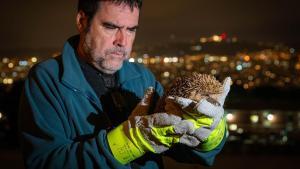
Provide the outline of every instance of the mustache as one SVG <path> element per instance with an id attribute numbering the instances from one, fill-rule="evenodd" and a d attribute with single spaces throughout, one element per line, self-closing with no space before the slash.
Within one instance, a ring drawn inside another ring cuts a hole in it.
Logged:
<path id="1" fill-rule="evenodd" d="M 106 56 L 107 55 L 114 53 L 121 53 L 124 57 L 128 56 L 128 52 L 129 53 L 125 48 L 121 47 L 115 47 L 113 48 L 107 49 L 105 52 Z"/>

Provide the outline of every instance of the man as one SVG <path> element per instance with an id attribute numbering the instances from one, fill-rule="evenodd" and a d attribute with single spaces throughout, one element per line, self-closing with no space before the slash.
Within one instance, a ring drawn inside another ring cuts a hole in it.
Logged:
<path id="1" fill-rule="evenodd" d="M 164 112 L 152 114 L 153 108 L 158 98 L 163 92 L 161 85 L 157 82 L 151 72 L 140 65 L 127 62 L 134 41 L 138 24 L 140 9 L 142 5 L 142 0 L 79 0 L 77 17 L 76 21 L 79 35 L 71 38 L 66 42 L 61 56 L 47 60 L 35 66 L 30 72 L 26 81 L 20 109 L 20 118 L 21 140 L 26 168 L 68 168 L 72 169 L 81 168 L 163 168 L 161 153 L 168 155 L 180 161 L 211 165 L 215 156 L 223 147 L 225 140 L 225 123 L 220 119 L 224 111 L 222 107 L 216 107 L 205 102 L 197 103 L 192 110 L 197 114 L 201 113 L 205 115 L 204 121 L 214 121 L 215 125 L 211 127 L 212 123 L 202 125 L 203 119 L 199 118 L 195 120 L 186 119 L 170 114 L 176 109 L 183 110 L 191 104 L 190 100 L 183 98 L 170 98 L 168 113 Z M 220 101 L 224 103 L 229 87 L 220 97 Z M 204 132 L 196 132 L 204 129 Z"/>

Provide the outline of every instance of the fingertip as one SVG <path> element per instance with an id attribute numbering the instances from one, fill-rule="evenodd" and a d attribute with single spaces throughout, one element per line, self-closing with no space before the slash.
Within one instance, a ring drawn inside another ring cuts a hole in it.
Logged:
<path id="1" fill-rule="evenodd" d="M 223 83 L 224 86 L 226 86 L 230 87 L 232 83 L 232 81 L 231 77 L 227 76 L 229 77 L 226 77 Z"/>

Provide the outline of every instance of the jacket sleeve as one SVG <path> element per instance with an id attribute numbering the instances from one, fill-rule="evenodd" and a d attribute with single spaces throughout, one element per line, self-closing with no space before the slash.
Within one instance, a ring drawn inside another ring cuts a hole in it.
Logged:
<path id="1" fill-rule="evenodd" d="M 187 163 L 200 164 L 206 166 L 212 166 L 214 162 L 215 158 L 221 151 L 224 146 L 227 139 L 227 135 L 225 131 L 225 133 L 221 143 L 215 148 L 213 150 L 209 151 L 199 151 L 181 144 L 176 145 L 175 147 L 166 152 L 166 155 L 174 159 L 175 161 L 180 162 Z"/>
<path id="2" fill-rule="evenodd" d="M 51 77 L 45 70 L 42 70 L 37 73 L 33 71 L 25 81 L 24 91 L 21 99 L 20 112 L 20 124 L 21 144 L 26 168 L 34 169 L 47 168 L 51 169 L 64 168 L 76 169 L 93 168 L 128 168 L 120 164 L 111 154 L 106 138 L 106 131 L 102 130 L 98 133 L 94 135 L 88 136 L 84 139 L 80 140 L 73 140 L 70 136 L 68 127 L 67 117 L 66 112 L 64 107 L 61 103 L 58 93 L 57 85 Z"/>

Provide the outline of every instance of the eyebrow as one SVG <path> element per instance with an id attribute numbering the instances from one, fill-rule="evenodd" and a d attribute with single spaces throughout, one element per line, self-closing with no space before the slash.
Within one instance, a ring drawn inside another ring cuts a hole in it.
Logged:
<path id="1" fill-rule="evenodd" d="M 123 26 L 119 26 L 111 22 L 103 22 L 102 25 L 108 27 L 112 27 L 120 29 L 125 27 Z M 137 24 L 136 26 L 126 28 L 130 30 L 137 29 L 138 29 L 139 26 Z"/>

